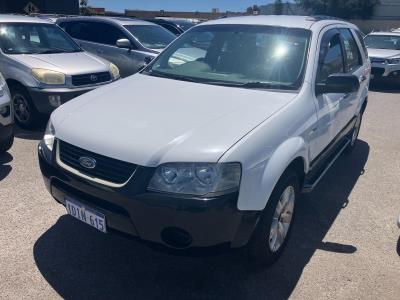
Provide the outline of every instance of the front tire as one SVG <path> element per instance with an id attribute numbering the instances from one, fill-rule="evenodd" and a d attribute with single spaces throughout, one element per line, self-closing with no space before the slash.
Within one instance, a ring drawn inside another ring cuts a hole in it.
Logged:
<path id="1" fill-rule="evenodd" d="M 19 85 L 13 85 L 10 89 L 15 119 L 16 122 L 20 127 L 28 129 L 33 128 L 38 125 L 43 116 L 39 113 L 34 104 L 31 97 L 28 92 L 23 86 Z"/>
<path id="2" fill-rule="evenodd" d="M 257 265 L 268 266 L 275 262 L 281 255 L 285 248 L 291 232 L 293 225 L 296 202 L 299 198 L 299 182 L 298 177 L 295 171 L 289 169 L 282 175 L 270 197 L 257 226 L 249 243 L 246 247 L 246 254 L 248 259 Z"/>

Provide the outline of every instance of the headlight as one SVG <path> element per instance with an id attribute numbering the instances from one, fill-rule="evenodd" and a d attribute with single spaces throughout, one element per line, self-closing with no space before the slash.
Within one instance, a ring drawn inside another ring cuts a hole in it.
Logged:
<path id="1" fill-rule="evenodd" d="M 151 190 L 164 192 L 193 195 L 205 195 L 211 193 L 216 193 L 236 189 L 239 187 L 241 175 L 241 165 L 238 163 L 168 163 L 162 165 L 157 168 L 151 180 L 148 188 Z"/>
<path id="2" fill-rule="evenodd" d="M 39 82 L 50 85 L 61 85 L 65 84 L 66 80 L 65 79 L 65 74 L 55 71 L 43 69 L 32 69 L 32 74 Z"/>
<path id="3" fill-rule="evenodd" d="M 392 59 L 387 59 L 387 63 L 390 64 L 400 64 L 400 58 L 396 58 Z"/>
<path id="4" fill-rule="evenodd" d="M 110 66 L 109 66 L 111 74 L 113 78 L 114 79 L 118 79 L 120 76 L 119 70 L 117 66 L 112 63 L 110 63 Z"/>
<path id="5" fill-rule="evenodd" d="M 55 129 L 53 125 L 52 124 L 51 119 L 50 119 L 47 125 L 44 136 L 43 140 L 48 149 L 52 152 L 53 148 L 55 137 Z"/>

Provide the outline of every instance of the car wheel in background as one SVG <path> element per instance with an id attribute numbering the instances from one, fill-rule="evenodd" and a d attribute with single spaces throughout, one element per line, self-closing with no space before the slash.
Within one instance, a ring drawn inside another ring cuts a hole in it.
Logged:
<path id="1" fill-rule="evenodd" d="M 282 176 L 278 182 L 271 196 L 249 243 L 245 249 L 247 258 L 255 263 L 255 266 L 266 266 L 270 265 L 278 259 L 285 248 L 290 235 L 294 219 L 295 205 L 299 197 L 299 181 L 295 171 L 288 169 Z"/>

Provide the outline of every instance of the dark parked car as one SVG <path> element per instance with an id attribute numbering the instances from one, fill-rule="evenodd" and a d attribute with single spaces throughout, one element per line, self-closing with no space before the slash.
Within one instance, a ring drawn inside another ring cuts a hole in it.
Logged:
<path id="1" fill-rule="evenodd" d="M 176 36 L 162 27 L 146 21 L 119 17 L 76 17 L 72 18 L 59 18 L 56 23 L 78 42 L 81 47 L 87 51 L 93 53 L 110 61 L 116 65 L 120 71 L 121 77 L 125 77 L 134 74 L 153 58 L 175 39 Z"/>

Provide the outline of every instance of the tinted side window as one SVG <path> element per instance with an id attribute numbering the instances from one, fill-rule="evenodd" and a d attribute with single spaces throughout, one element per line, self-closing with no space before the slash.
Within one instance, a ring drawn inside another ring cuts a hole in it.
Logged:
<path id="1" fill-rule="evenodd" d="M 322 40 L 319 59 L 319 63 L 317 75 L 317 82 L 325 82 L 329 75 L 337 73 L 344 73 L 344 60 L 339 33 L 335 30 L 333 30 L 326 32 Z"/>
<path id="2" fill-rule="evenodd" d="M 60 23 L 60 25 L 71 37 L 82 40 L 91 41 L 93 40 L 93 36 L 94 34 L 92 28 L 89 23 L 85 22 L 68 22 L 64 23 Z"/>
<path id="3" fill-rule="evenodd" d="M 104 23 L 95 23 L 93 22 L 94 29 L 96 32 L 96 36 L 94 41 L 104 44 L 111 45 L 115 46 L 118 39 L 123 39 L 127 38 L 123 32 L 117 28 L 112 25 Z"/>
<path id="4" fill-rule="evenodd" d="M 349 72 L 357 70 L 362 64 L 362 60 L 360 52 L 357 44 L 350 30 L 348 29 L 340 29 L 341 34 L 343 38 L 343 42 L 344 46 L 346 60 L 346 71 Z"/>
<path id="5" fill-rule="evenodd" d="M 68 34 L 74 38 L 83 40 L 93 42 L 115 46 L 118 39 L 127 38 L 122 31 L 115 27 L 111 25 L 103 23 L 97 22 L 67 22 L 65 23 L 60 23 L 60 25 Z"/>

